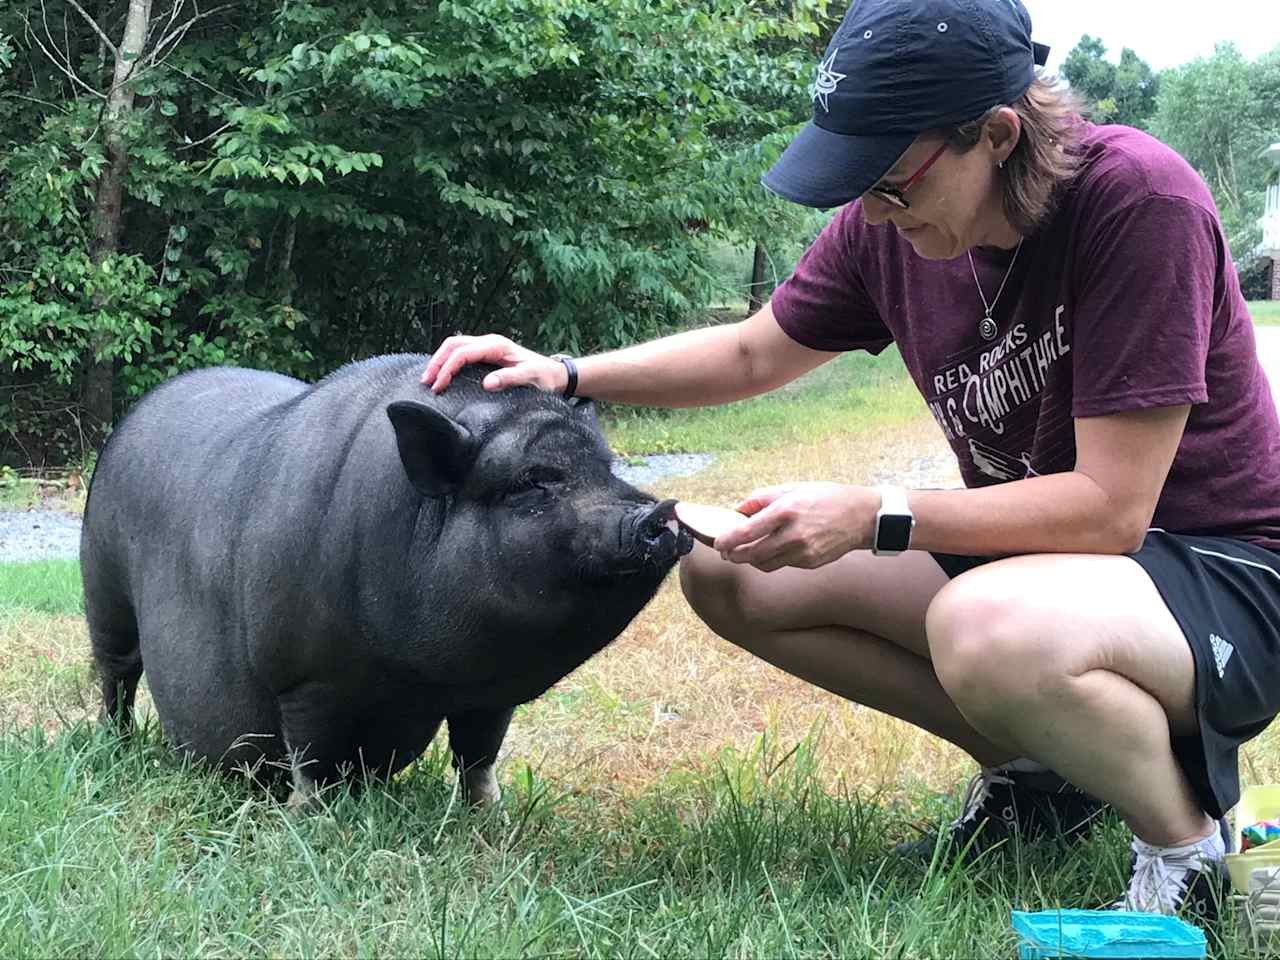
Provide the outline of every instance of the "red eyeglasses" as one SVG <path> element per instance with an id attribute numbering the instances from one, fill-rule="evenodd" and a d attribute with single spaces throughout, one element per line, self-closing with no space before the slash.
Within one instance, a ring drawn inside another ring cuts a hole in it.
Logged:
<path id="1" fill-rule="evenodd" d="M 878 199 L 902 209 L 910 209 L 910 204 L 903 194 L 911 185 L 919 180 L 941 156 L 945 151 L 949 144 L 945 141 L 918 170 L 907 179 L 900 187 L 876 185 L 868 189 L 866 193 L 874 195 Z"/>

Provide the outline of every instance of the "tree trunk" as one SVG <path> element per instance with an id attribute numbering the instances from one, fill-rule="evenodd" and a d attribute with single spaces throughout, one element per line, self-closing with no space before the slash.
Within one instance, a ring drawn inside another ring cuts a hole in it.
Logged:
<path id="1" fill-rule="evenodd" d="M 430 309 L 430 320 L 431 328 L 427 341 L 427 345 L 430 350 L 435 351 L 443 341 L 450 333 L 449 326 L 451 319 L 451 311 L 450 304 L 442 300 L 433 300 Z"/>
<path id="2" fill-rule="evenodd" d="M 289 216 L 286 223 L 285 234 L 279 259 L 275 272 L 275 296 L 279 303 L 286 305 L 291 305 L 293 292 L 296 285 L 296 278 L 292 270 L 292 261 L 296 240 L 297 218 L 293 216 Z"/>
<path id="3" fill-rule="evenodd" d="M 759 242 L 755 243 L 753 263 L 749 292 L 748 315 L 754 315 L 763 305 L 762 291 L 764 283 L 764 275 L 766 258 L 764 246 Z"/>
<path id="4" fill-rule="evenodd" d="M 100 35 L 97 39 L 97 72 L 94 79 L 95 84 L 107 81 L 106 69 L 107 61 L 107 44 Z M 111 6 L 111 0 L 100 0 L 97 10 L 96 22 L 100 25 L 106 25 Z"/>
<path id="5" fill-rule="evenodd" d="M 130 0 L 123 38 L 116 51 L 112 82 L 102 120 L 106 161 L 97 185 L 92 219 L 93 231 L 91 258 L 95 265 L 100 265 L 118 250 L 123 184 L 128 165 L 128 147 L 123 135 L 123 127 L 133 106 L 134 94 L 130 77 L 143 52 L 152 4 L 151 0 Z M 114 376 L 114 361 L 109 355 L 99 358 L 111 346 L 111 334 L 106 331 L 98 331 L 93 338 L 84 387 L 84 404 L 91 418 L 104 428 L 113 420 L 112 396 Z M 96 291 L 93 297 L 94 307 L 101 308 L 104 304 L 102 294 Z"/>

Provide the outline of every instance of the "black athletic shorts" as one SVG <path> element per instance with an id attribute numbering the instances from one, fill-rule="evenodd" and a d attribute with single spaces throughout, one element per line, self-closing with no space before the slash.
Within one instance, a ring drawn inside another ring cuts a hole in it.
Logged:
<path id="1" fill-rule="evenodd" d="M 1238 746 L 1261 733 L 1280 711 L 1280 553 L 1233 538 L 1184 536 L 1153 529 L 1132 558 L 1144 568 L 1182 629 L 1194 655 L 1199 736 L 1173 737 L 1173 751 L 1207 813 L 1219 819 L 1239 800 Z M 952 578 L 995 558 L 933 553 L 943 570 Z"/>

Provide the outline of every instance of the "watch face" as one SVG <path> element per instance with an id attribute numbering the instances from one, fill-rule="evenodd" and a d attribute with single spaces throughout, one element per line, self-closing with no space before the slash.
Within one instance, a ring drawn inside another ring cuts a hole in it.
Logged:
<path id="1" fill-rule="evenodd" d="M 912 517 L 908 515 L 882 515 L 877 526 L 876 547 L 881 550 L 894 550 L 899 551 L 906 550 L 909 544 L 912 527 Z"/>

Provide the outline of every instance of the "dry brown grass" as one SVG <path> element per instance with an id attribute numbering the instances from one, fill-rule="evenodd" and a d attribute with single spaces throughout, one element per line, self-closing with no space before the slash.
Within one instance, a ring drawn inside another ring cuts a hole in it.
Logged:
<path id="1" fill-rule="evenodd" d="M 546 698 L 519 711 L 507 741 L 506 754 L 527 760 L 544 775 L 622 802 L 659 776 L 712 763 L 726 748 L 748 756 L 767 732 L 781 754 L 808 737 L 819 752 L 819 777 L 834 790 L 842 779 L 862 796 L 897 797 L 912 781 L 942 790 L 961 778 L 970 768 L 962 752 L 910 725 L 842 699 L 783 672 L 717 637 L 690 611 L 673 574 L 658 595 L 615 643 L 560 683 Z M 815 444 L 739 456 L 692 477 L 673 479 L 650 488 L 654 495 L 731 506 L 755 487 L 800 479 L 863 483 L 900 476 L 905 463 L 918 466 L 917 486 L 953 486 L 959 479 L 934 422 L 926 418 Z"/>
<path id="2" fill-rule="evenodd" d="M 0 611 L 0 727 L 25 728 L 37 724 L 48 731 L 98 716 L 101 710 L 101 701 L 91 661 L 86 623 L 82 617 L 44 614 L 22 611 Z M 147 691 L 141 689 L 136 702 L 140 717 L 153 710 Z"/>
<path id="3" fill-rule="evenodd" d="M 19 612 L 0 614 L 0 717 L 17 728 L 38 723 L 50 731 L 64 722 L 74 722 L 91 714 L 93 699 L 86 627 L 83 618 Z"/>
<path id="4" fill-rule="evenodd" d="M 0 482 L 0 510 L 27 510 L 32 509 L 61 511 L 83 515 L 87 494 L 83 476 L 77 472 L 60 479 L 23 479 L 16 482 Z"/>

